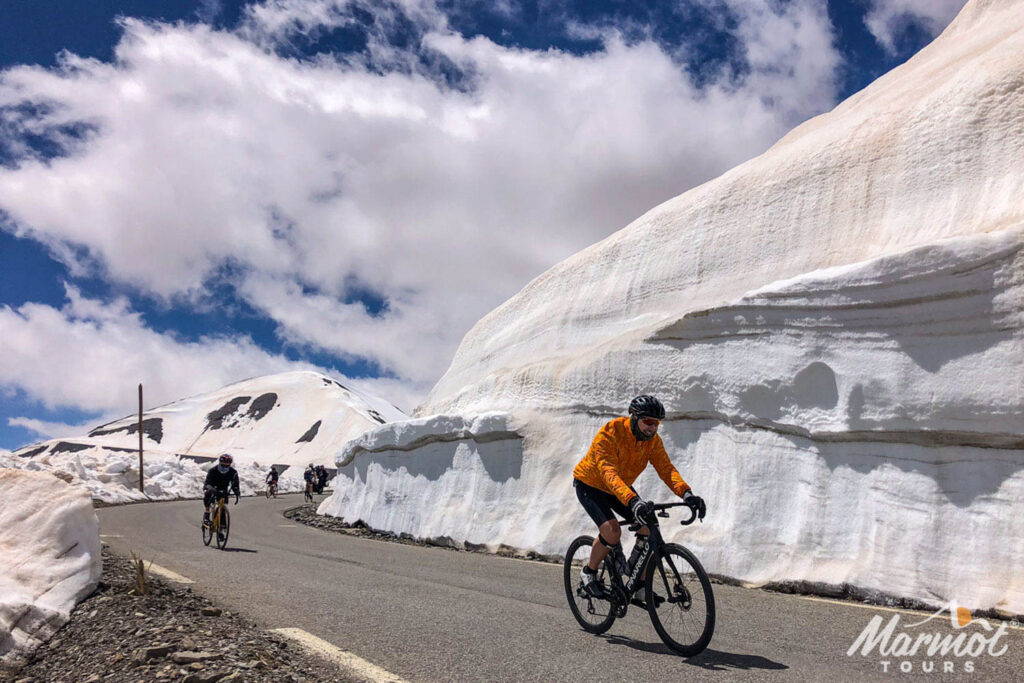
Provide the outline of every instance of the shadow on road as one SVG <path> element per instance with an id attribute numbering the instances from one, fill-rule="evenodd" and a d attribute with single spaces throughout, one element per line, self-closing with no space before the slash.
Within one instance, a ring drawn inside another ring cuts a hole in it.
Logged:
<path id="1" fill-rule="evenodd" d="M 789 668 L 788 666 L 761 656 L 740 654 L 708 649 L 698 655 L 684 660 L 687 664 L 714 671 L 724 671 L 729 669 L 748 670 L 754 669 L 777 670 L 784 670 Z"/>
<path id="2" fill-rule="evenodd" d="M 257 553 L 260 551 L 250 549 L 242 548 L 229 547 L 223 549 L 223 552 L 232 552 L 253 553 Z"/>
<path id="3" fill-rule="evenodd" d="M 765 670 L 782 670 L 789 669 L 786 665 L 761 656 L 731 653 L 708 649 L 696 656 L 688 658 L 682 657 L 660 642 L 643 642 L 619 635 L 603 635 L 604 639 L 611 644 L 618 645 L 623 645 L 643 652 L 655 654 L 663 654 L 682 659 L 688 664 L 713 671 L 764 669 Z"/>
<path id="4" fill-rule="evenodd" d="M 661 642 L 643 642 L 635 640 L 631 638 L 619 635 L 605 635 L 600 636 L 612 645 L 623 645 L 643 652 L 675 656 L 679 656 Z"/>

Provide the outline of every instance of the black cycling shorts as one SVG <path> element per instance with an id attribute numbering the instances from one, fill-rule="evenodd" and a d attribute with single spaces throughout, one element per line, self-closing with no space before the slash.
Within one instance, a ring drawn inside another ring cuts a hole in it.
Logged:
<path id="1" fill-rule="evenodd" d="M 227 489 L 221 489 L 209 488 L 204 491 L 204 506 L 207 507 L 211 506 L 217 498 L 227 501 L 229 495 Z"/>
<path id="2" fill-rule="evenodd" d="M 619 514 L 629 523 L 633 523 L 634 517 L 630 509 L 615 496 L 590 486 L 574 478 L 574 485 L 578 499 L 588 514 L 599 527 L 604 523 L 615 518 L 613 511 Z"/>

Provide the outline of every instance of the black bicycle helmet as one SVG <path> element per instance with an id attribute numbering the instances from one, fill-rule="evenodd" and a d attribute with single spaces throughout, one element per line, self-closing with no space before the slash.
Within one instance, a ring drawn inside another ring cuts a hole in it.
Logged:
<path id="1" fill-rule="evenodd" d="M 639 395 L 632 400 L 629 405 L 629 414 L 638 418 L 652 418 L 662 420 L 665 418 L 665 409 L 660 400 L 650 395 Z"/>

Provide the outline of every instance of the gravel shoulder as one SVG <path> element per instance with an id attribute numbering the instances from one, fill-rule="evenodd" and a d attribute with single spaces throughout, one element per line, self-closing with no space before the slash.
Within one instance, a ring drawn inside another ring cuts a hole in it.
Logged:
<path id="1" fill-rule="evenodd" d="M 0 672 L 0 679 L 20 683 L 136 683 L 142 681 L 180 681 L 185 683 L 322 681 L 343 682 L 354 680 L 339 673 L 335 665 L 310 654 L 290 640 L 265 631 L 246 618 L 222 609 L 187 586 L 166 581 L 147 573 L 148 595 L 139 594 L 133 562 L 103 547 L 103 579 L 95 592 L 76 606 L 68 623 L 47 643 L 40 647 L 19 671 Z"/>

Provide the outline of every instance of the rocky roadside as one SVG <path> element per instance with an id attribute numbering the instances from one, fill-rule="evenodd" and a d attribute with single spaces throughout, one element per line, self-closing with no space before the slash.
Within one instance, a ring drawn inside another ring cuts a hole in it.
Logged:
<path id="1" fill-rule="evenodd" d="M 209 600 L 193 592 L 190 587 L 164 581 L 148 574 L 149 595 L 142 595 L 137 591 L 135 570 L 130 560 L 103 549 L 104 570 L 100 585 L 92 595 L 76 606 L 68 623 L 46 644 L 39 648 L 20 671 L 0 675 L 0 679 L 20 683 L 129 683 L 171 681 L 184 683 L 325 681 L 338 682 L 355 680 L 340 673 L 335 665 L 312 655 L 288 639 L 266 631 L 241 616 L 219 609 Z"/>
<path id="2" fill-rule="evenodd" d="M 561 555 L 545 555 L 532 551 L 525 551 L 508 546 L 501 545 L 493 551 L 483 544 L 459 543 L 447 537 L 428 539 L 420 539 L 407 534 L 399 534 L 371 529 L 361 521 L 349 523 L 339 517 L 323 516 L 316 513 L 319 503 L 314 502 L 286 510 L 285 517 L 312 527 L 344 534 L 409 545 L 439 547 L 454 551 L 467 552 L 475 552 L 560 564 L 564 561 Z"/>

